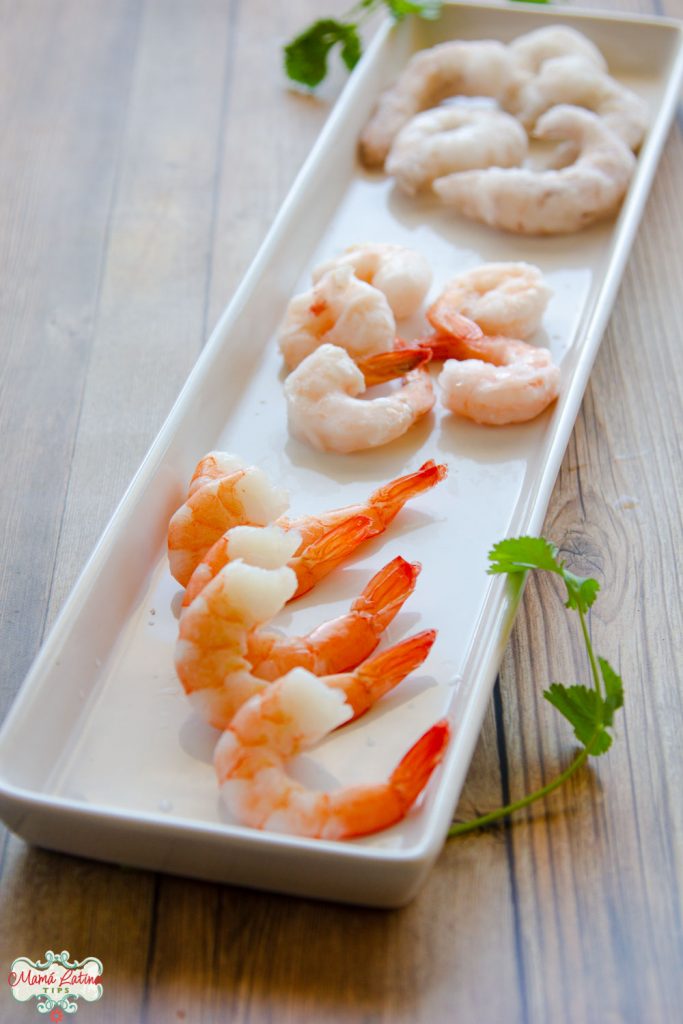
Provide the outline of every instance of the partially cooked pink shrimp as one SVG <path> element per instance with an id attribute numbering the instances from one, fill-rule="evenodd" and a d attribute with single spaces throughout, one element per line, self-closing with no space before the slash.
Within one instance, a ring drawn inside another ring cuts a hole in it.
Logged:
<path id="1" fill-rule="evenodd" d="M 347 352 L 336 346 L 325 343 L 305 358 L 286 380 L 285 391 L 289 427 L 292 435 L 320 450 L 347 453 L 384 445 L 400 437 L 434 406 L 434 395 L 429 373 L 419 368 L 407 374 L 400 388 L 389 395 L 366 400 L 359 398 L 367 390 L 364 376 Z"/>
<path id="2" fill-rule="evenodd" d="M 560 373 L 548 349 L 532 346 L 520 340 L 504 337 L 484 337 L 468 341 L 451 337 L 449 350 L 454 358 L 448 358 L 439 377 L 442 402 L 451 411 L 481 424 L 498 425 L 523 422 L 535 418 L 557 398 Z"/>
<path id="3" fill-rule="evenodd" d="M 408 500 L 428 490 L 445 477 L 447 468 L 430 460 L 422 465 L 419 470 L 396 479 L 376 490 L 365 502 L 316 515 L 303 516 L 293 519 L 280 516 L 275 523 L 285 530 L 295 529 L 301 535 L 301 542 L 288 563 L 297 575 L 297 588 L 294 597 L 303 595 L 354 551 L 360 543 L 383 532 Z M 192 564 L 192 576 L 182 578 L 174 570 L 180 561 L 180 555 L 171 549 L 171 529 L 169 529 L 169 556 L 174 577 L 188 586 L 184 604 L 189 604 L 200 590 L 232 557 L 225 534 L 236 523 L 228 508 L 219 520 L 223 527 L 217 525 L 210 534 L 206 525 L 195 511 L 203 499 L 193 498 L 183 508 L 191 507 L 192 516 L 184 519 L 182 568 Z M 212 452 L 200 461 L 193 478 L 217 486 L 221 466 L 230 466 L 232 457 L 220 452 Z M 222 511 L 216 502 L 211 507 L 218 517 Z M 213 500 L 213 492 L 209 489 L 206 500 Z M 245 512 L 240 523 L 249 523 Z M 376 373 L 380 364 L 373 361 Z M 180 516 L 177 512 L 171 524 Z M 175 533 L 175 543 L 180 544 Z"/>
<path id="4" fill-rule="evenodd" d="M 349 690 L 382 684 L 379 676 L 391 677 L 388 651 L 362 666 L 353 675 L 337 677 L 336 673 L 359 664 L 376 646 L 380 635 L 413 590 L 419 567 L 396 559 L 373 579 L 349 613 L 303 637 L 288 640 L 269 633 L 259 636 L 258 628 L 272 619 L 291 596 L 297 584 L 295 573 L 284 564 L 299 536 L 280 532 L 280 567 L 262 568 L 239 560 L 224 566 L 181 615 L 176 653 L 176 668 L 182 684 L 211 723 L 225 729 L 235 711 L 248 697 L 262 689 L 265 680 L 276 678 L 295 665 L 303 665 L 324 674 L 330 685 L 342 685 Z M 392 665 L 402 671 L 408 662 L 413 668 L 425 658 L 436 636 L 432 631 L 392 649 Z"/>
<path id="5" fill-rule="evenodd" d="M 402 819 L 425 787 L 434 769 L 442 758 L 449 736 L 449 727 L 446 721 L 439 721 L 411 748 L 385 783 L 352 787 L 330 792 L 316 792 L 307 789 L 286 773 L 286 761 L 312 746 L 355 715 L 355 708 L 345 695 L 303 669 L 295 669 L 245 704 L 231 721 L 216 747 L 214 761 L 222 797 L 230 811 L 241 823 L 258 828 L 320 838 L 338 839 L 364 835 L 389 827 Z"/>

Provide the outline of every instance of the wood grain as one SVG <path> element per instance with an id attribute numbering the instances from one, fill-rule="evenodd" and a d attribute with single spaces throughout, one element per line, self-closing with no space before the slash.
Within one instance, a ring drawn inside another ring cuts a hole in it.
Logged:
<path id="1" fill-rule="evenodd" d="M 680 1017 L 682 936 L 683 704 L 678 676 L 683 630 L 677 573 L 681 531 L 680 377 L 676 371 L 683 303 L 680 256 L 683 141 L 680 117 L 669 140 L 577 425 L 564 461 L 544 527 L 578 571 L 590 571 L 606 583 L 590 621 L 596 649 L 624 670 L 628 704 L 611 755 L 512 825 L 447 844 L 421 895 L 407 908 L 392 913 L 339 907 L 132 871 L 27 848 L 5 833 L 0 880 L 0 965 L 53 948 L 100 956 L 105 965 L 105 997 L 80 1012 L 93 1022 L 440 1022 L 495 1024 L 668 1024 Z M 26 0 L 20 5 L 1 0 L 0 13 L 0 121 L 4 130 L 0 168 L 0 438 L 9 485 L 0 491 L 4 543 L 0 579 L 2 702 L 6 706 L 226 302 L 243 274 L 327 115 L 343 77 L 338 71 L 319 99 L 282 88 L 279 45 L 322 11 L 310 0 L 274 5 L 264 0 L 108 0 Z M 540 579 L 528 587 L 457 815 L 465 817 L 546 781 L 573 753 L 572 737 L 540 699 L 541 683 L 585 676 L 582 645 L 552 580 Z M 615 0 L 590 7 L 683 16 L 680 0 Z M 18 1008 L 6 992 L 0 999 L 0 1021 L 18 1021 Z M 340 13 L 347 5 L 331 0 L 324 13 Z"/>

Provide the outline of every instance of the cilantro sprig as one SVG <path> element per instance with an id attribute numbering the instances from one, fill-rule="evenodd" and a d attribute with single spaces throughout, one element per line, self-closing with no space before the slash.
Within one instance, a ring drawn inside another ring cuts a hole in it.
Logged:
<path id="1" fill-rule="evenodd" d="M 592 686 L 577 684 L 569 686 L 554 682 L 542 695 L 573 726 L 574 734 L 583 746 L 569 766 L 550 782 L 532 793 L 497 810 L 465 822 L 459 822 L 451 826 L 448 836 L 457 836 L 493 823 L 546 796 L 561 786 L 592 756 L 600 756 L 608 751 L 612 743 L 612 732 L 615 712 L 623 706 L 623 683 L 606 659 L 595 656 L 586 620 L 587 612 L 596 599 L 600 586 L 594 578 L 576 576 L 559 560 L 557 546 L 543 538 L 522 537 L 499 542 L 489 553 L 489 574 L 506 574 L 520 581 L 527 572 L 535 570 L 547 571 L 558 575 L 565 585 L 567 597 L 565 606 L 578 614 L 591 672 Z"/>
<path id="2" fill-rule="evenodd" d="M 376 10 L 384 5 L 397 23 L 409 15 L 416 15 L 429 20 L 437 20 L 441 13 L 442 0 L 361 0 L 339 19 L 325 18 L 317 20 L 284 47 L 284 60 L 285 72 L 290 79 L 314 89 L 326 76 L 328 56 L 334 47 L 339 45 L 341 58 L 348 70 L 353 70 L 363 52 L 360 29 L 364 21 Z"/>

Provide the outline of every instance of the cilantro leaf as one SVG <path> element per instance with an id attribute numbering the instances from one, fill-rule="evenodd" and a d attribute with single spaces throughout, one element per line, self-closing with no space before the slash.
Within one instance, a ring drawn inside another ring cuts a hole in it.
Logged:
<path id="1" fill-rule="evenodd" d="M 606 726 L 611 726 L 613 722 L 614 712 L 623 706 L 624 701 L 623 686 L 622 679 L 612 668 L 605 658 L 599 657 L 597 658 L 605 688 L 606 695 L 603 701 L 603 721 Z"/>
<path id="2" fill-rule="evenodd" d="M 546 700 L 556 708 L 573 726 L 576 737 L 586 747 L 590 746 L 590 754 L 597 756 L 606 752 L 611 744 L 612 738 L 604 729 L 604 704 L 600 695 L 594 690 L 582 685 L 565 686 L 555 682 L 543 694 Z"/>
<path id="3" fill-rule="evenodd" d="M 439 18 L 442 11 L 442 0 L 385 0 L 386 5 L 396 21 L 400 21 L 408 15 L 413 14 L 418 15 L 424 19 L 429 20 L 435 20 Z"/>
<path id="4" fill-rule="evenodd" d="M 593 604 L 601 585 L 594 578 L 577 576 L 563 567 L 562 575 L 567 588 L 568 597 L 566 607 L 584 612 Z"/>
<path id="5" fill-rule="evenodd" d="M 327 74 L 327 60 L 330 50 L 337 44 L 341 44 L 341 56 L 347 68 L 351 70 L 359 60 L 362 53 L 362 44 L 355 25 L 345 23 L 332 19 L 320 19 L 288 44 L 285 48 L 285 71 L 289 78 L 308 86 L 313 87 L 319 84 Z"/>
<path id="6" fill-rule="evenodd" d="M 496 544 L 489 553 L 488 557 L 491 564 L 488 570 L 489 574 L 524 572 L 533 569 L 541 569 L 562 574 L 562 566 L 557 560 L 558 550 L 555 545 L 543 538 L 525 536 L 523 537 L 506 539 Z"/>

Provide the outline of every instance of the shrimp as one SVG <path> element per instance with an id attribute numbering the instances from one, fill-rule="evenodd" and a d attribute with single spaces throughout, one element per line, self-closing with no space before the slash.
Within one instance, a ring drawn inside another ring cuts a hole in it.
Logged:
<path id="1" fill-rule="evenodd" d="M 282 529 L 298 531 L 301 541 L 287 563 L 297 576 L 297 587 L 294 598 L 304 595 L 355 550 L 362 542 L 383 532 L 408 500 L 431 488 L 447 475 L 447 467 L 428 460 L 415 472 L 399 477 L 374 491 L 366 502 L 314 515 L 301 516 L 291 520 L 281 515 L 274 524 Z M 226 515 L 225 530 L 214 544 L 201 554 L 187 586 L 182 605 L 187 606 L 202 589 L 232 557 L 241 557 L 254 564 L 270 567 L 265 555 L 266 545 L 259 541 L 260 561 L 256 561 L 256 546 L 249 531 L 230 530 L 230 517 Z M 234 457 L 221 452 L 211 452 L 200 461 L 193 480 L 209 466 L 217 473 L 220 465 L 230 466 Z M 196 544 L 192 549 L 195 557 L 198 549 Z"/>
<path id="2" fill-rule="evenodd" d="M 431 270 L 425 257 L 420 253 L 404 246 L 385 243 L 367 243 L 350 246 L 341 255 L 316 266 L 312 275 L 314 283 L 331 270 L 341 266 L 351 266 L 356 277 L 376 288 L 384 294 L 394 315 L 398 319 L 409 317 L 418 310 L 429 288 L 431 281 Z"/>
<path id="3" fill-rule="evenodd" d="M 384 631 L 412 593 L 421 568 L 420 563 L 410 563 L 398 556 L 378 572 L 371 580 L 346 614 L 324 623 L 305 636 L 289 637 L 262 629 L 249 634 L 247 644 L 247 656 L 252 666 L 252 672 L 261 679 L 275 680 L 294 667 L 303 667 L 318 675 L 338 673 L 354 668 L 374 651 Z"/>
<path id="4" fill-rule="evenodd" d="M 570 104 L 593 110 L 632 150 L 638 150 L 648 126 L 648 106 L 641 97 L 580 56 L 563 56 L 546 61 L 536 76 L 532 78 L 520 92 L 517 115 L 526 127 L 531 128 L 542 114 L 550 108 L 560 104 Z"/>
<path id="5" fill-rule="evenodd" d="M 289 428 L 294 436 L 320 450 L 347 453 L 383 445 L 403 435 L 416 421 L 433 408 L 434 396 L 430 375 L 423 369 L 416 369 L 407 374 L 400 389 L 389 395 L 364 401 L 358 398 L 367 389 L 363 374 L 343 349 L 326 343 L 309 356 L 285 381 Z"/>
<path id="6" fill-rule="evenodd" d="M 521 339 L 529 338 L 538 328 L 552 291 L 544 283 L 541 269 L 528 263 L 488 263 L 464 272 L 449 282 L 443 292 L 427 311 L 427 318 L 437 331 L 445 334 L 462 332 L 462 324 L 453 318 L 467 317 L 465 336 L 472 337 L 472 320 L 481 330 L 473 334 L 505 335 Z"/>
<path id="7" fill-rule="evenodd" d="M 568 233 L 579 230 L 596 221 L 613 215 L 620 205 L 633 173 L 635 158 L 629 148 L 592 112 L 568 105 L 561 105 L 551 109 L 540 118 L 534 134 L 540 138 L 556 141 L 568 138 L 578 145 L 579 154 L 574 164 L 559 170 L 533 171 L 525 168 L 501 169 L 496 168 L 458 173 L 435 180 L 433 187 L 441 199 L 466 217 L 513 232 L 536 235 Z"/>
<path id="8" fill-rule="evenodd" d="M 434 769 L 442 758 L 449 738 L 449 726 L 444 719 L 431 727 L 405 755 L 386 783 L 338 789 L 332 792 L 310 791 L 286 773 L 287 762 L 299 753 L 309 749 L 353 716 L 355 710 L 343 691 L 336 690 L 303 669 L 295 669 L 244 705 L 230 723 L 216 746 L 214 763 L 222 797 L 228 809 L 240 823 L 257 828 L 312 837 L 339 839 L 365 835 L 388 827 L 403 819 L 427 783 Z"/>
<path id="9" fill-rule="evenodd" d="M 347 349 L 352 358 L 360 358 L 393 350 L 396 333 L 396 322 L 388 301 L 381 291 L 358 278 L 352 265 L 343 265 L 329 271 L 319 278 L 311 290 L 294 296 L 288 306 L 278 336 L 279 345 L 289 370 L 294 369 L 307 356 L 325 342 Z"/>
<path id="10" fill-rule="evenodd" d="M 432 180 L 454 172 L 495 166 L 504 167 L 521 165 L 528 152 L 528 141 L 526 132 L 518 120 L 496 109 L 453 105 L 428 110 L 415 116 L 400 130 L 393 143 L 385 165 L 386 172 L 393 176 L 401 190 L 411 195 L 431 187 Z"/>
<path id="11" fill-rule="evenodd" d="M 550 350 L 532 346 L 523 341 L 505 337 L 485 337 L 475 341 L 451 340 L 451 350 L 454 358 L 448 359 L 439 377 L 443 405 L 451 411 L 481 424 L 502 425 L 527 421 L 537 416 L 557 397 L 559 389 L 559 368 L 553 364 Z"/>
<path id="12" fill-rule="evenodd" d="M 396 560 L 375 576 L 349 613 L 301 638 L 278 638 L 271 632 L 258 636 L 259 628 L 279 612 L 296 589 L 295 573 L 284 564 L 277 568 L 261 568 L 238 560 L 223 567 L 181 615 L 175 661 L 176 671 L 185 690 L 197 708 L 215 727 L 226 728 L 237 709 L 253 694 L 261 692 L 269 680 L 294 666 L 314 667 L 330 685 L 341 686 L 357 704 L 357 714 L 365 712 L 377 687 L 394 685 L 426 657 L 434 641 L 435 631 L 427 631 L 371 658 L 353 672 L 341 671 L 358 665 L 376 647 L 380 634 L 412 591 L 419 567 Z M 284 563 L 290 550 L 291 536 L 283 534 L 281 559 Z"/>
<path id="13" fill-rule="evenodd" d="M 212 546 L 230 527 L 238 525 L 266 525 L 283 513 L 289 504 L 286 492 L 274 487 L 258 467 L 231 469 L 240 461 L 223 453 L 210 453 L 199 464 L 192 479 L 188 499 L 176 512 L 170 520 L 168 534 L 168 552 L 171 574 L 184 587 L 202 558 Z"/>
<path id="14" fill-rule="evenodd" d="M 382 167 L 396 135 L 410 119 L 419 112 L 438 105 L 444 99 L 457 95 L 490 97 L 499 101 L 505 96 L 515 81 L 515 65 L 508 47 L 498 41 L 482 40 L 478 41 L 449 41 L 421 51 L 414 55 L 393 86 L 380 96 L 376 109 L 361 136 L 359 145 L 361 161 L 368 167 Z"/>
<path id="15" fill-rule="evenodd" d="M 587 63 L 601 71 L 607 71 L 607 64 L 601 52 L 585 35 L 566 25 L 557 25 L 537 29 L 516 38 L 509 45 L 509 50 L 517 67 L 527 73 L 536 74 L 547 60 L 568 55 L 579 56 Z"/>

